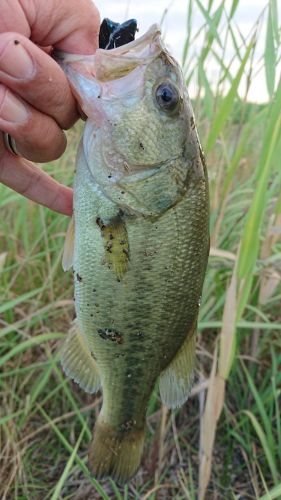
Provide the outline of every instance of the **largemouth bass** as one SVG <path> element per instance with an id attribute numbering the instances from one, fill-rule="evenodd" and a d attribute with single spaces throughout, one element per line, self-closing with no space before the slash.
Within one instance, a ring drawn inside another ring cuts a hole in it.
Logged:
<path id="1" fill-rule="evenodd" d="M 197 319 L 209 248 L 208 213 L 208 185 L 205 161 L 196 130 L 194 116 L 180 67 L 164 46 L 159 27 L 154 24 L 145 35 L 128 44 L 109 51 L 100 49 L 92 56 L 63 55 L 61 63 L 87 120 L 78 153 L 74 192 L 74 218 L 67 234 L 63 262 L 64 269 L 73 268 L 75 287 L 75 305 L 77 318 L 63 346 L 62 363 L 65 372 L 87 392 L 93 393 L 102 388 L 103 403 L 95 428 L 89 458 L 95 477 L 110 475 L 119 482 L 126 482 L 137 470 L 142 456 L 147 406 L 158 377 L 162 402 L 170 408 L 178 407 L 186 401 L 193 378 Z"/>

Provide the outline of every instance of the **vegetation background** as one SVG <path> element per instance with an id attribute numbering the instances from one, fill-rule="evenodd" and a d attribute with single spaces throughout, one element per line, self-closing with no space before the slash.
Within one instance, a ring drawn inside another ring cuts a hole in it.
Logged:
<path id="1" fill-rule="evenodd" d="M 193 102 L 200 137 L 208 160 L 211 202 L 211 250 L 200 315 L 196 382 L 189 401 L 183 408 L 172 412 L 161 406 L 157 389 L 153 394 L 148 411 L 148 434 L 142 466 L 136 477 L 122 489 L 110 480 L 97 481 L 90 476 L 87 465 L 87 449 L 102 397 L 87 395 L 63 375 L 56 352 L 74 316 L 71 273 L 64 274 L 61 267 L 62 248 L 68 220 L 26 200 L 0 185 L 0 398 L 0 497 L 18 499 L 167 499 L 268 499 L 281 498 L 281 342 L 280 338 L 281 258 L 281 156 L 280 3 L 276 0 L 267 1 L 248 34 L 241 32 L 234 16 L 243 2 L 238 0 L 186 1 L 186 40 L 183 49 L 182 65 L 188 86 L 196 81 L 197 93 Z M 63 158 L 44 167 L 55 178 L 66 184 L 72 184 L 76 149 L 83 126 L 79 124 L 68 133 L 69 145 Z M 268 101 L 265 105 L 249 104 L 247 97 L 251 83 L 258 86 L 262 73 L 266 77 Z M 219 78 L 214 86 L 209 69 L 210 59 L 216 60 Z M 261 30 L 265 30 L 265 41 L 261 57 L 256 50 Z M 199 11 L 202 19 L 200 27 L 195 29 L 194 17 Z M 234 55 L 229 61 L 225 50 L 230 45 Z M 245 83 L 243 93 L 238 96 L 242 77 Z"/>

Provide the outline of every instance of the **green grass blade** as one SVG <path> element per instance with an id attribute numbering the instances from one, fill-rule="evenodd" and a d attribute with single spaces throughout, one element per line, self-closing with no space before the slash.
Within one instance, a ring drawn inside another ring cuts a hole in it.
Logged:
<path id="1" fill-rule="evenodd" d="M 88 468 L 82 459 L 76 454 L 74 454 L 74 459 L 91 483 L 95 487 L 97 491 L 101 496 L 102 500 L 110 500 L 110 499 L 104 490 L 99 484 L 98 481 L 93 478 Z M 37 404 L 40 412 L 51 426 L 54 432 L 57 436 L 68 452 L 73 453 L 73 448 L 59 429 L 52 421 L 45 411 Z"/>
<path id="2" fill-rule="evenodd" d="M 222 14 L 224 6 L 224 0 L 211 17 L 210 13 L 209 13 L 211 6 L 209 6 L 208 10 L 204 8 L 200 0 L 195 0 L 200 10 L 204 17 L 209 28 L 209 32 L 207 36 L 208 42 L 209 49 L 214 39 L 216 40 L 220 47 L 222 47 L 221 41 L 220 37 L 218 33 L 218 26 L 221 19 Z M 205 52 L 203 58 L 204 60 L 208 52 L 203 51 Z"/>
<path id="3" fill-rule="evenodd" d="M 9 360 L 13 357 L 20 353 L 25 351 L 35 346 L 40 345 L 46 342 L 63 338 L 64 336 L 63 334 L 59 333 L 45 333 L 47 334 L 42 334 L 35 337 L 31 339 L 24 341 L 17 345 L 12 349 L 5 355 L 0 358 L 0 367 L 2 366 Z"/>
<path id="4" fill-rule="evenodd" d="M 228 93 L 222 102 L 218 112 L 213 121 L 209 134 L 207 138 L 205 147 L 205 151 L 208 152 L 212 149 L 227 120 L 228 119 L 234 104 L 235 99 L 237 95 L 237 91 L 244 71 L 245 66 L 249 58 L 251 51 L 253 47 L 253 41 L 251 41 L 247 49 L 244 57 L 235 78 L 234 78 L 230 89 Z"/>
<path id="5" fill-rule="evenodd" d="M 249 418 L 254 428 L 259 439 L 265 454 L 272 476 L 272 477 L 276 487 L 279 483 L 278 478 L 278 473 L 274 459 L 269 446 L 268 445 L 267 439 L 265 434 L 260 424 L 254 415 L 250 411 L 246 410 L 244 412 Z"/>
<path id="6" fill-rule="evenodd" d="M 242 313 L 246 304 L 250 293 L 254 270 L 260 244 L 259 236 L 267 201 L 267 194 L 268 182 L 271 171 L 272 164 L 271 160 L 276 146 L 279 140 L 281 131 L 281 116 L 280 112 L 281 106 L 281 79 L 280 79 L 275 99 L 270 108 L 270 113 L 263 142 L 260 158 L 256 171 L 257 184 L 252 204 L 249 210 L 246 222 L 241 239 L 241 245 L 239 254 L 238 273 L 241 283 L 238 310 L 238 318 L 241 318 Z"/>
<path id="7" fill-rule="evenodd" d="M 265 55 L 264 53 L 265 67 L 266 81 L 268 93 L 270 98 L 272 98 L 274 93 L 275 83 L 276 59 L 276 53 L 274 41 L 273 13 L 272 12 L 271 2 L 270 1 L 268 8 L 267 30 L 266 32 Z"/>
<path id="8" fill-rule="evenodd" d="M 259 498 L 259 500 L 269 500 L 280 499 L 281 497 L 281 483 L 276 486 L 277 487 L 272 488 L 269 492 Z"/>
<path id="9" fill-rule="evenodd" d="M 62 474 L 59 480 L 51 497 L 51 500 L 57 500 L 60 498 L 60 494 L 65 482 L 66 481 L 69 474 L 72 466 L 74 462 L 76 455 L 84 434 L 85 429 L 85 425 L 82 429 L 75 446 L 71 454 Z"/>
<path id="10" fill-rule="evenodd" d="M 273 455 L 274 445 L 274 440 L 272 430 L 272 424 L 271 420 L 267 414 L 264 404 L 254 383 L 252 378 L 249 373 L 244 364 L 242 364 L 243 369 L 245 373 L 247 379 L 248 385 L 254 398 L 264 427 L 271 452 Z"/>
<path id="11" fill-rule="evenodd" d="M 0 305 L 0 314 L 2 314 L 7 311 L 14 308 L 22 303 L 27 301 L 42 291 L 42 287 L 41 287 L 23 294 L 16 298 L 6 302 L 4 304 Z"/>
<path id="12" fill-rule="evenodd" d="M 272 20 L 272 25 L 274 36 L 274 38 L 276 42 L 276 46 L 278 47 L 280 43 L 279 23 L 278 17 L 278 13 L 277 0 L 270 0 Z"/>
<path id="13" fill-rule="evenodd" d="M 187 59 L 188 53 L 190 46 L 190 40 L 192 28 L 192 14 L 193 0 L 189 0 L 188 5 L 187 13 L 186 30 L 186 35 L 183 49 L 182 60 L 182 67 L 184 67 Z"/>
<path id="14" fill-rule="evenodd" d="M 234 15 L 238 6 L 239 2 L 239 0 L 233 0 L 232 3 L 232 4 L 229 17 L 230 17 L 231 20 Z"/>

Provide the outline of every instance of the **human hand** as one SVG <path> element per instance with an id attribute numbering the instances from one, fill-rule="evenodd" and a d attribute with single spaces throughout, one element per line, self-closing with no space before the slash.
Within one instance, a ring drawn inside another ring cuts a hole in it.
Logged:
<path id="1" fill-rule="evenodd" d="M 1 5 L 0 32 L 0 130 L 8 133 L 14 138 L 18 152 L 24 157 L 12 155 L 6 148 L 0 131 L 0 182 L 29 198 L 58 212 L 70 215 L 72 211 L 72 190 L 59 184 L 31 162 L 46 162 L 59 158 L 66 148 L 66 139 L 62 129 L 69 129 L 79 117 L 75 101 L 64 73 L 55 61 L 49 55 L 51 48 L 55 47 L 69 53 L 92 54 L 97 49 L 100 20 L 98 11 L 91 0 L 11 0 Z"/>

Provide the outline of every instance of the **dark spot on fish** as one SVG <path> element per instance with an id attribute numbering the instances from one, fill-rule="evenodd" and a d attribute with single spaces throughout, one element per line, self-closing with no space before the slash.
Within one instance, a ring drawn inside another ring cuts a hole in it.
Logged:
<path id="1" fill-rule="evenodd" d="M 100 329 L 102 328 L 98 329 L 98 332 L 100 336 L 103 340 L 108 340 L 116 343 L 119 344 L 123 343 L 123 339 L 121 334 L 115 330 L 108 328 Z"/>
<path id="2" fill-rule="evenodd" d="M 82 282 L 83 281 L 81 276 L 77 273 L 76 272 L 76 277 L 78 282 Z"/>
<path id="3" fill-rule="evenodd" d="M 143 151 L 145 149 L 143 144 L 141 141 L 139 144 L 139 146 Z"/>
<path id="4" fill-rule="evenodd" d="M 127 257 L 128 258 L 129 258 L 129 254 L 128 250 L 124 248 L 122 251 L 123 251 L 123 252 Z"/>
<path id="5" fill-rule="evenodd" d="M 119 282 L 120 284 L 121 280 L 120 278 L 119 278 L 117 278 L 117 282 Z"/>
<path id="6" fill-rule="evenodd" d="M 21 44 L 20 43 L 18 40 L 14 40 L 14 44 L 17 45 Z"/>
<path id="7" fill-rule="evenodd" d="M 87 303 L 88 308 L 89 307 L 89 303 Z"/>
<path id="8" fill-rule="evenodd" d="M 120 208 L 118 213 L 120 217 L 124 216 L 124 211 L 121 209 Z"/>
<path id="9" fill-rule="evenodd" d="M 109 174 L 108 177 L 109 179 L 112 178 L 112 174 Z"/>
<path id="10" fill-rule="evenodd" d="M 95 315 L 91 314 L 90 313 L 90 317 L 93 317 Z"/>
<path id="11" fill-rule="evenodd" d="M 125 245 L 127 243 L 126 240 L 120 240 L 120 245 Z"/>
<path id="12" fill-rule="evenodd" d="M 110 233 L 109 238 L 111 240 L 115 239 L 114 238 L 113 234 Z"/>
<path id="13" fill-rule="evenodd" d="M 125 353 L 121 353 L 119 354 L 117 353 L 113 356 L 116 358 L 124 357 L 125 355 Z"/>
<path id="14" fill-rule="evenodd" d="M 97 216 L 96 221 L 97 225 L 99 226 L 102 231 L 104 230 L 106 226 L 105 225 L 99 216 L 98 218 Z"/>
<path id="15" fill-rule="evenodd" d="M 101 97 L 101 95 L 98 95 L 97 98 L 100 99 Z"/>
<path id="16" fill-rule="evenodd" d="M 94 287 L 93 292 L 96 292 L 96 289 Z"/>
<path id="17" fill-rule="evenodd" d="M 113 244 L 110 242 L 109 241 L 106 245 L 106 247 L 105 247 L 107 252 L 112 253 L 112 248 Z"/>
<path id="18" fill-rule="evenodd" d="M 125 194 L 125 191 L 121 191 L 121 194 Z"/>
<path id="19" fill-rule="evenodd" d="M 132 419 L 127 421 L 122 424 L 121 423 L 120 430 L 124 432 L 125 430 L 125 432 L 129 431 L 134 427 L 132 426 L 136 425 L 136 420 Z"/>

